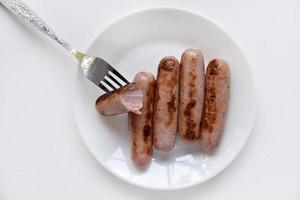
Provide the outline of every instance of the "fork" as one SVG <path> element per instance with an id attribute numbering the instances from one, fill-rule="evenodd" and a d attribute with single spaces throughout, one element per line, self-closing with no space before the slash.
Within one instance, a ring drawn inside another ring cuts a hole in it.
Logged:
<path id="1" fill-rule="evenodd" d="M 84 75 L 91 81 L 99 87 L 106 92 L 111 92 L 122 86 L 123 86 L 129 83 L 122 75 L 107 62 L 104 59 L 83 53 L 71 47 L 69 43 L 60 38 L 40 17 L 21 0 L 0 0 L 0 3 L 4 5 L 7 9 L 11 11 L 18 16 L 27 21 L 32 25 L 39 30 L 44 33 L 58 43 L 76 57 L 82 70 Z"/>

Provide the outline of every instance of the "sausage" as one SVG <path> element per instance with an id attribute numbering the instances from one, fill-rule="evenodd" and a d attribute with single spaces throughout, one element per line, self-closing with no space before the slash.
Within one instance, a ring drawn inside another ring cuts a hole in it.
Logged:
<path id="1" fill-rule="evenodd" d="M 129 112 L 133 112 L 137 114 L 141 114 L 140 110 L 143 106 L 143 94 L 141 90 L 137 87 L 135 83 L 131 83 L 127 85 L 119 88 L 113 92 L 109 92 L 99 97 L 96 101 L 95 106 L 96 104 L 96 109 L 101 115 L 105 115 L 106 116 L 119 114 Z"/>
<path id="2" fill-rule="evenodd" d="M 154 145 L 157 150 L 164 151 L 166 152 L 171 150 L 174 146 L 176 138 L 178 116 L 179 76 L 179 63 L 177 59 L 173 56 L 169 56 L 163 58 L 160 62 L 158 67 L 157 82 L 154 112 L 153 129 Z"/>
<path id="3" fill-rule="evenodd" d="M 178 128 L 180 137 L 184 143 L 190 143 L 194 142 L 199 139 L 199 134 L 201 118 L 203 107 L 205 80 L 204 58 L 202 52 L 197 49 L 188 49 L 184 51 L 181 57 L 180 70 L 180 84 L 179 113 Z"/>
<path id="4" fill-rule="evenodd" d="M 153 104 L 155 96 L 155 78 L 151 73 L 147 72 L 140 72 L 135 76 L 134 81 L 138 88 L 142 90 L 144 96 L 143 101 L 144 106 L 141 110 L 141 114 L 140 115 L 133 113 L 129 113 L 128 119 L 128 123 L 129 131 L 131 138 L 131 156 L 132 160 L 137 168 L 142 169 L 146 167 L 151 159 L 152 155 L 152 135 L 153 130 L 152 126 L 153 122 Z"/>
<path id="5" fill-rule="evenodd" d="M 224 60 L 218 59 L 213 59 L 208 65 L 206 74 L 205 95 L 204 106 L 201 123 L 200 134 L 200 145 L 201 149 L 205 152 L 210 153 L 214 152 L 218 146 L 221 140 L 223 133 L 228 109 L 230 94 L 230 68 L 228 63 Z"/>

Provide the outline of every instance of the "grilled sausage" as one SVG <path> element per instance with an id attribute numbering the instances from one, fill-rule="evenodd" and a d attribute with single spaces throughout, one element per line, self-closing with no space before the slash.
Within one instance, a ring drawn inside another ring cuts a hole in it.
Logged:
<path id="1" fill-rule="evenodd" d="M 199 139 L 199 133 L 202 111 L 203 107 L 205 80 L 204 64 L 204 60 L 203 55 L 201 51 L 197 49 L 188 49 L 181 55 L 180 76 L 180 89 L 179 112 L 179 119 L 178 124 L 179 134 L 182 141 L 186 143 L 190 143 L 195 141 Z"/>
<path id="2" fill-rule="evenodd" d="M 179 81 L 179 63 L 177 59 L 172 56 L 168 56 L 170 57 L 165 57 L 160 61 L 158 69 L 156 93 L 154 110 L 153 133 L 154 145 L 157 150 L 164 151 L 170 151 L 174 146 L 176 138 L 177 127 L 178 115 L 178 103 Z"/>
<path id="3" fill-rule="evenodd" d="M 143 101 L 144 106 L 141 110 L 141 114 L 140 115 L 133 113 L 129 113 L 128 119 L 128 123 L 131 140 L 131 156 L 134 163 L 136 167 L 141 169 L 146 167 L 151 159 L 152 155 L 152 134 L 153 130 L 152 126 L 153 114 L 153 107 L 155 92 L 155 80 L 154 76 L 150 73 L 146 72 L 140 72 L 135 76 L 134 81 L 137 87 L 142 90 L 144 96 Z"/>
<path id="4" fill-rule="evenodd" d="M 141 114 L 140 110 L 143 106 L 143 94 L 141 90 L 133 83 L 131 83 L 127 85 L 119 88 L 113 92 L 110 92 L 103 95 L 98 98 L 96 102 L 96 110 L 102 115 L 108 116 L 109 115 L 114 115 L 129 112 L 133 112 L 137 114 Z"/>
<path id="5" fill-rule="evenodd" d="M 200 138 L 200 145 L 202 150 L 208 153 L 211 153 L 216 150 L 216 149 L 219 144 L 223 134 L 225 124 L 229 102 L 230 94 L 230 73 L 229 64 L 225 60 L 217 59 L 213 59 L 208 65 L 206 74 L 205 95 L 204 106 L 201 123 Z"/>

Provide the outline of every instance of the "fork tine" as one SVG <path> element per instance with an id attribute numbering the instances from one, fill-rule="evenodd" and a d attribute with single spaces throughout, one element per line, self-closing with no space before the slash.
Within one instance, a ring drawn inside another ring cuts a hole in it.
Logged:
<path id="1" fill-rule="evenodd" d="M 104 77 L 103 81 L 110 87 L 114 90 L 116 90 L 116 87 L 106 79 Z"/>
<path id="2" fill-rule="evenodd" d="M 110 92 L 110 90 L 109 90 L 100 82 L 98 85 L 100 88 L 106 92 Z"/>
<path id="3" fill-rule="evenodd" d="M 110 67 L 111 72 L 113 73 L 123 81 L 127 84 L 129 84 L 129 81 L 128 81 L 116 70 L 112 67 Z"/>
<path id="4" fill-rule="evenodd" d="M 122 87 L 122 84 L 118 81 L 111 75 L 108 73 L 107 76 L 109 78 L 114 82 L 121 87 Z"/>

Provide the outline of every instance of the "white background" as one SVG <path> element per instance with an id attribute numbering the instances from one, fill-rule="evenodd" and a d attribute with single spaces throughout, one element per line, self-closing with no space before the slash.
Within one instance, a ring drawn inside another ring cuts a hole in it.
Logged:
<path id="1" fill-rule="evenodd" d="M 112 0 L 50 0 L 52 1 L 27 0 L 26 2 L 55 30 L 77 48 L 84 50 L 103 28 L 120 17 L 143 8 L 158 7 L 174 7 L 188 9 L 214 21 L 237 41 L 246 55 L 252 68 L 256 84 L 258 110 L 252 134 L 247 145 L 240 155 L 229 167 L 216 177 L 205 183 L 188 189 L 176 191 L 154 191 L 138 188 L 121 181 L 102 168 L 88 152 L 79 135 L 73 115 L 73 92 L 77 69 L 76 61 L 61 48 L 44 36 L 32 30 L 7 12 L 0 6 L 0 174 L 0 200 L 55 200 L 142 199 L 183 199 L 188 200 L 197 199 L 214 200 L 227 199 L 234 200 L 247 199 L 300 200 L 300 194 L 300 89 L 300 0 L 277 1 L 243 0 Z"/>

